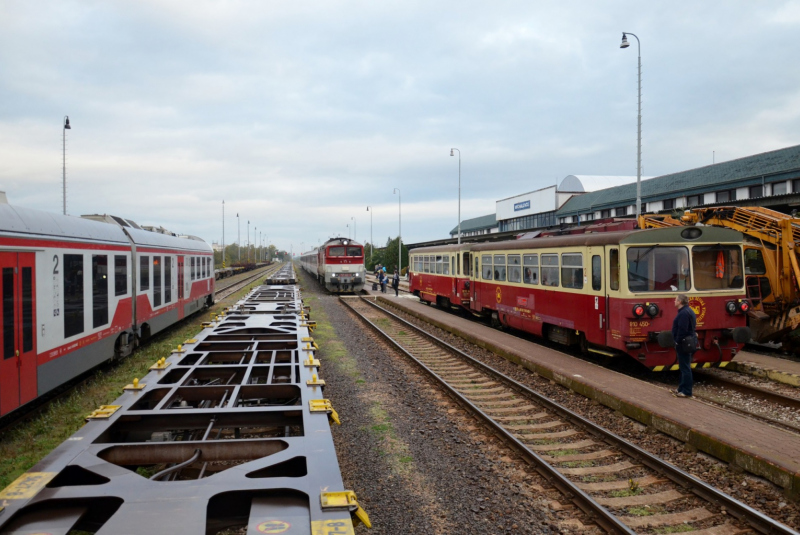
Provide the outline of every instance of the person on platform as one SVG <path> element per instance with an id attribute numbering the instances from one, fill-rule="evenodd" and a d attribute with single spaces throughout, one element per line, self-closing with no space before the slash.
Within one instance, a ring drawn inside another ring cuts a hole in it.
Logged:
<path id="1" fill-rule="evenodd" d="M 675 306 L 678 310 L 672 326 L 672 332 L 679 365 L 680 379 L 677 391 L 674 393 L 678 397 L 692 397 L 693 378 L 691 368 L 692 352 L 686 352 L 684 347 L 682 347 L 682 343 L 688 336 L 696 336 L 696 316 L 694 311 L 688 306 L 689 302 L 689 297 L 685 294 L 679 294 L 675 299 Z"/>
<path id="2" fill-rule="evenodd" d="M 384 272 L 382 270 L 379 274 L 379 278 L 381 289 L 381 293 L 386 293 L 387 278 Z"/>
<path id="3" fill-rule="evenodd" d="M 392 287 L 395 291 L 396 298 L 398 295 L 399 297 L 399 287 L 400 279 L 399 274 L 397 269 L 395 269 L 394 272 L 392 280 Z"/>

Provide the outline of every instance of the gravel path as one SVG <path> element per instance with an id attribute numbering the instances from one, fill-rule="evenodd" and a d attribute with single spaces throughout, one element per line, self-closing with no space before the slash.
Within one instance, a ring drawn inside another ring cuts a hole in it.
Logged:
<path id="1" fill-rule="evenodd" d="M 789 501 L 783 494 L 782 489 L 763 479 L 744 473 L 737 467 L 732 467 L 681 442 L 653 430 L 606 407 L 598 404 L 564 387 L 555 384 L 488 351 L 469 343 L 457 336 L 393 309 L 396 314 L 520 382 L 578 413 L 607 428 L 646 450 L 667 460 L 673 464 L 771 517 L 776 519 L 795 529 L 800 529 L 800 503 Z"/>
<path id="2" fill-rule="evenodd" d="M 354 490 L 373 523 L 372 531 L 360 526 L 356 532 L 375 534 L 560 533 L 580 530 L 579 516 L 571 506 L 561 507 L 556 501 L 564 499 L 538 475 L 520 461 L 511 457 L 508 449 L 465 414 L 400 355 L 380 341 L 349 313 L 334 296 L 327 295 L 321 287 L 303 274 L 304 298 L 312 306 L 311 317 L 321 324 L 313 335 L 320 343 L 321 377 L 327 381 L 325 392 L 342 419 L 342 426 L 334 426 L 333 435 L 346 488 Z M 326 333 L 325 321 L 333 327 Z"/>

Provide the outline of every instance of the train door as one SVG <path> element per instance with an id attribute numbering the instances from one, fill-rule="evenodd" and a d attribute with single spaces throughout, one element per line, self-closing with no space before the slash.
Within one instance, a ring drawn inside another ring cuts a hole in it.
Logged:
<path id="1" fill-rule="evenodd" d="M 621 346 L 620 321 L 623 316 L 621 308 L 621 287 L 622 267 L 621 247 L 615 245 L 606 247 L 604 275 L 605 273 L 605 327 L 606 345 L 614 347 Z"/>
<path id="2" fill-rule="evenodd" d="M 35 309 L 35 253 L 0 253 L 0 324 L 2 328 L 0 335 L 2 347 L 0 357 L 0 414 L 5 414 L 36 397 L 37 393 L 36 372 L 36 343 L 35 328 L 36 322 Z"/>
<path id="3" fill-rule="evenodd" d="M 589 308 L 590 308 L 589 318 L 586 331 L 587 340 L 591 343 L 602 345 L 606 345 L 606 329 L 607 319 L 606 302 L 603 266 L 604 248 L 600 247 L 589 247 L 588 252 L 587 273 L 585 278 L 592 297 Z"/>
<path id="4" fill-rule="evenodd" d="M 178 279 L 177 283 L 178 289 L 178 315 L 179 319 L 184 318 L 184 308 L 183 304 L 184 296 L 184 256 L 177 256 L 177 269 Z"/>
<path id="5" fill-rule="evenodd" d="M 472 270 L 471 269 L 471 254 L 467 252 L 459 253 L 462 258 L 463 271 L 459 281 L 460 286 L 459 291 L 460 296 L 463 303 L 467 303 L 471 298 L 471 294 L 470 290 L 471 284 L 470 279 Z"/>

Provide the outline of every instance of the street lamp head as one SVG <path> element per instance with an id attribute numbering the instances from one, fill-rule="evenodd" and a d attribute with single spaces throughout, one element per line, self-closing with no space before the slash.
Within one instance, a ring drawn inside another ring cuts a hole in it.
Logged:
<path id="1" fill-rule="evenodd" d="M 366 211 L 370 211 L 370 207 L 368 205 L 366 208 Z"/>
<path id="2" fill-rule="evenodd" d="M 623 32 L 622 37 L 622 41 L 620 45 L 620 48 L 625 49 L 623 48 L 628 48 L 630 45 L 627 39 L 626 33 Z"/>
<path id="3" fill-rule="evenodd" d="M 451 148 L 450 153 L 451 158 L 453 155 L 454 157 L 454 149 Z"/>
<path id="4" fill-rule="evenodd" d="M 68 116 L 65 116 L 64 129 L 71 129 L 69 118 Z"/>

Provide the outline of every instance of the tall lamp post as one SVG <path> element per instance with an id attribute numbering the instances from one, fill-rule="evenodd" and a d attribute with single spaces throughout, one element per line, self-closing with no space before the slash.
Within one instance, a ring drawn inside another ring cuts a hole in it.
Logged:
<path id="1" fill-rule="evenodd" d="M 635 210 L 637 221 L 641 213 L 641 119 L 642 97 L 641 80 L 642 82 L 641 69 L 641 51 L 640 40 L 635 34 L 628 32 L 623 32 L 620 48 L 627 48 L 630 46 L 626 35 L 631 35 L 637 39 L 638 53 L 638 109 L 637 132 L 637 193 Z"/>
<path id="2" fill-rule="evenodd" d="M 225 268 L 225 218 L 224 211 L 225 203 L 223 199 L 222 204 L 222 228 L 223 232 L 222 237 L 222 267 Z"/>
<path id="3" fill-rule="evenodd" d="M 370 214 L 370 224 L 371 222 L 370 229 L 370 263 L 374 262 L 373 261 L 373 252 L 374 248 L 373 233 L 372 216 L 373 212 L 368 205 L 366 209 Z"/>
<path id="4" fill-rule="evenodd" d="M 400 273 L 401 269 L 402 240 L 401 236 L 402 234 L 402 228 L 401 205 L 401 192 L 399 188 L 393 188 L 393 194 L 398 194 L 398 212 L 399 216 L 398 239 L 398 274 Z"/>
<path id="5" fill-rule="evenodd" d="M 353 229 L 353 241 L 357 241 L 357 222 L 353 216 L 351 219 L 352 220 L 354 224 Z"/>
<path id="6" fill-rule="evenodd" d="M 247 261 L 248 263 L 250 259 L 249 255 L 250 251 L 249 250 L 250 246 L 250 242 L 249 225 L 250 223 L 248 219 L 247 224 L 247 245 L 246 249 L 247 255 Z"/>
<path id="7" fill-rule="evenodd" d="M 237 216 L 237 237 L 238 253 L 237 262 L 241 262 L 241 251 L 240 230 L 240 217 L 238 213 L 237 212 L 236 218 Z"/>
<path id="8" fill-rule="evenodd" d="M 63 166 L 62 185 L 63 207 L 63 215 L 66 215 L 66 177 L 65 154 L 65 142 L 66 130 L 71 128 L 68 116 L 65 115 L 63 125 L 62 150 L 62 160 Z"/>
<path id="9" fill-rule="evenodd" d="M 350 227 L 349 223 L 347 224 L 346 225 L 348 229 L 348 240 L 349 240 L 351 235 L 350 232 Z"/>
<path id="10" fill-rule="evenodd" d="M 451 148 L 450 155 L 451 157 L 454 156 L 454 151 L 458 151 L 459 165 L 459 171 L 458 178 L 459 176 L 458 189 L 458 244 L 462 243 L 461 242 L 461 232 L 460 204 L 461 182 L 461 154 L 459 148 Z"/>

